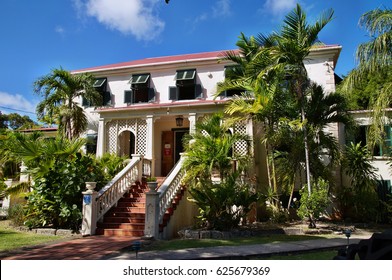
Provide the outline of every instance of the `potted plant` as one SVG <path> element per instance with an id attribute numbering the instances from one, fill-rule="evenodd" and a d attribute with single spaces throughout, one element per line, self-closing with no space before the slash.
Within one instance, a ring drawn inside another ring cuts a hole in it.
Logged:
<path id="1" fill-rule="evenodd" d="M 148 186 L 150 191 L 156 191 L 158 183 L 156 177 L 148 177 L 147 180 L 147 186 Z"/>

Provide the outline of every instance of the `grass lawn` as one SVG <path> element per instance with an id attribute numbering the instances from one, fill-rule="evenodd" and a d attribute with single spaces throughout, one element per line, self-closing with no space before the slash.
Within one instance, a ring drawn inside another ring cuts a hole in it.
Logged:
<path id="1" fill-rule="evenodd" d="M 60 236 L 44 235 L 26 232 L 22 232 L 14 230 L 9 224 L 9 221 L 3 219 L 0 223 L 0 252 L 6 252 L 12 250 L 19 249 L 25 247 L 37 245 L 44 243 L 47 243 L 64 239 L 67 238 Z"/>
<path id="2" fill-rule="evenodd" d="M 235 246 L 244 245 L 261 244 L 282 242 L 299 241 L 313 239 L 324 239 L 337 237 L 334 235 L 293 235 L 275 234 L 270 235 L 239 238 L 226 239 L 222 240 L 216 239 L 184 239 L 162 240 L 158 240 L 154 241 L 151 245 L 147 245 L 142 249 L 145 251 L 149 251 L 154 250 L 158 251 L 175 250 L 189 248 L 195 248 L 221 246 Z"/>

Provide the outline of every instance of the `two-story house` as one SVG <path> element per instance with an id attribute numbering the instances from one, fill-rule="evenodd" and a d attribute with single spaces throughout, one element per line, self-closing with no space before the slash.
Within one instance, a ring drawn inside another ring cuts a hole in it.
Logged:
<path id="1" fill-rule="evenodd" d="M 211 52 L 142 59 L 133 61 L 88 68 L 72 71 L 73 74 L 88 72 L 93 74 L 97 79 L 94 86 L 102 92 L 103 100 L 102 107 L 89 107 L 88 100 L 79 100 L 88 114 L 90 123 L 87 135 L 94 142 L 87 147 L 90 152 L 96 150 L 97 157 L 107 152 L 130 156 L 134 154 L 141 154 L 153 161 L 153 175 L 158 176 L 166 176 L 173 167 L 183 149 L 181 140 L 183 135 L 192 131 L 199 117 L 223 110 L 224 105 L 234 92 L 229 92 L 214 100 L 217 88 L 217 83 L 223 81 L 225 76 L 225 68 L 232 63 L 223 59 L 223 51 Z M 335 79 L 334 70 L 341 48 L 337 45 L 315 47 L 305 62 L 309 77 L 314 81 L 323 86 L 327 93 L 335 90 Z M 252 123 L 237 124 L 236 130 L 253 136 Z M 245 151 L 248 147 L 236 147 Z"/>
<path id="2" fill-rule="evenodd" d="M 89 125 L 86 135 L 90 140 L 87 150 L 100 156 L 107 152 L 129 157 L 141 155 L 150 162 L 150 175 L 157 177 L 167 177 L 159 191 L 159 201 L 160 213 L 156 223 L 162 224 L 165 213 L 170 206 L 170 201 L 178 190 L 180 182 L 180 168 L 176 164 L 180 159 L 180 154 L 183 150 L 182 137 L 187 133 L 192 133 L 199 118 L 212 113 L 222 111 L 235 92 L 227 92 L 216 98 L 217 84 L 225 79 L 225 69 L 233 63 L 224 59 L 224 51 L 210 52 L 142 59 L 133 61 L 88 68 L 72 71 L 73 74 L 84 73 L 92 73 L 96 79 L 94 86 L 102 93 L 102 106 L 90 107 L 88 100 L 79 100 L 88 115 Z M 341 49 L 339 45 L 314 46 L 305 62 L 310 79 L 322 86 L 327 93 L 335 90 L 336 75 L 334 71 Z M 246 142 L 237 143 L 233 148 L 236 153 L 252 153 L 254 160 L 254 169 L 259 185 L 267 182 L 265 152 L 260 140 L 260 131 L 250 120 L 236 123 L 232 130 L 248 135 L 254 140 L 250 147 Z M 101 191 L 97 200 L 99 205 L 96 219 L 102 220 L 108 209 L 117 203 L 116 199 L 121 196 L 106 191 L 110 187 L 115 187 L 123 194 L 126 190 L 127 179 L 126 170 Z M 180 217 L 172 218 L 169 227 L 171 232 L 163 235 L 170 236 L 182 226 L 190 226 L 193 221 L 191 214 L 187 215 L 187 210 L 183 209 Z M 156 236 L 156 227 L 147 214 L 144 234 Z M 343 130 L 337 125 L 328 128 L 338 139 Z M 146 201 L 146 214 L 155 212 L 151 203 Z M 107 230 L 104 234 L 114 234 L 114 231 Z M 95 227 L 88 231 L 94 234 Z M 105 192 L 110 194 L 105 197 Z"/>

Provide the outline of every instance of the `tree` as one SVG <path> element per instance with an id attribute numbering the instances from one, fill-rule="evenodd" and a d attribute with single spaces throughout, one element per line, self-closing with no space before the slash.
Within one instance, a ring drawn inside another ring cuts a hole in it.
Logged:
<path id="1" fill-rule="evenodd" d="M 387 8 L 382 9 L 377 8 L 362 15 L 359 21 L 360 26 L 364 27 L 369 33 L 371 40 L 359 45 L 356 52 L 358 64 L 356 68 L 350 72 L 343 82 L 343 90 L 349 92 L 364 81 L 367 77 L 381 73 L 387 73 L 392 65 L 392 10 Z M 376 144 L 382 141 L 384 125 L 385 125 L 385 108 L 388 108 L 392 102 L 392 82 L 389 80 L 383 82 L 382 88 L 374 89 L 377 93 L 370 99 L 370 109 L 372 109 L 372 124 L 369 131 L 370 141 L 369 142 L 370 148 Z"/>
<path id="2" fill-rule="evenodd" d="M 266 128 L 266 135 L 270 146 L 266 151 L 274 149 L 274 134 L 279 124 L 279 119 L 288 115 L 292 118 L 296 118 L 293 108 L 297 108 L 301 119 L 299 125 L 303 132 L 306 179 L 309 194 L 311 194 L 309 147 L 309 140 L 307 118 L 305 113 L 306 99 L 305 90 L 309 88 L 310 83 L 304 63 L 310 52 L 312 47 L 317 43 L 318 35 L 325 26 L 332 20 L 333 10 L 326 11 L 312 26 L 307 23 L 306 16 L 301 7 L 298 5 L 291 13 L 287 15 L 281 30 L 268 36 L 260 34 L 257 39 L 242 37 L 239 42 L 240 50 L 240 56 L 228 55 L 226 56 L 239 66 L 234 68 L 234 76 L 229 76 L 228 81 L 220 85 L 220 91 L 237 87 L 251 92 L 251 94 L 242 94 L 234 98 L 225 111 L 231 114 L 240 113 L 262 119 Z M 272 173 L 268 176 L 274 180 L 274 163 L 272 163 Z M 276 182 L 269 185 L 274 185 L 276 191 Z M 269 158 L 274 160 L 273 156 Z"/>
<path id="3" fill-rule="evenodd" d="M 16 113 L 12 113 L 8 114 L 0 114 L 0 128 L 7 129 L 17 130 L 18 129 L 24 129 L 31 128 L 37 125 L 37 123 L 33 121 L 30 117 L 26 116 L 27 115 L 22 116 Z"/>
<path id="4" fill-rule="evenodd" d="M 223 118 L 223 114 L 217 114 L 219 113 L 207 117 L 197 123 L 195 132 L 189 135 L 185 139 L 185 148 L 187 155 L 187 157 L 183 165 L 187 172 L 187 177 L 192 182 L 198 178 L 211 178 L 212 175 L 217 175 L 221 181 L 226 178 L 232 169 L 232 164 L 234 159 L 240 164 L 247 162 L 247 156 L 238 155 L 233 152 L 233 148 L 236 142 L 241 141 L 249 141 L 248 136 L 229 131 L 232 124 L 229 120 Z"/>
<path id="5" fill-rule="evenodd" d="M 311 49 L 318 40 L 318 36 L 322 29 L 332 20 L 333 14 L 332 10 L 326 11 L 314 24 L 310 25 L 307 22 L 306 15 L 298 3 L 297 7 L 290 13 L 286 17 L 280 32 L 274 34 L 275 46 L 271 46 L 270 50 L 274 63 L 265 69 L 265 73 L 271 72 L 285 73 L 288 86 L 295 96 L 300 106 L 301 121 L 306 123 L 305 106 L 305 90 L 309 84 L 309 80 L 304 62 L 310 53 Z M 310 167 L 309 164 L 309 146 L 306 125 L 303 126 L 304 140 L 305 161 L 306 171 L 306 180 L 309 194 L 311 194 Z"/>
<path id="6" fill-rule="evenodd" d="M 59 126 L 59 131 L 70 140 L 78 136 L 85 131 L 87 124 L 87 118 L 83 109 L 78 104 L 76 99 L 82 96 L 93 102 L 93 104 L 97 104 L 101 98 L 100 94 L 94 89 L 93 84 L 95 80 L 91 74 L 87 73 L 73 75 L 67 71 L 61 68 L 59 69 L 55 69 L 49 74 L 38 79 L 34 84 L 34 91 L 45 99 L 37 105 L 37 111 L 38 117 L 42 119 L 45 117 L 50 119 L 55 118 Z"/>
<path id="7" fill-rule="evenodd" d="M 231 124 L 228 120 L 223 118 L 223 114 L 214 114 L 197 123 L 195 131 L 185 140 L 186 146 L 186 158 L 182 166 L 186 171 L 185 182 L 190 186 L 189 191 L 191 195 L 189 199 L 197 204 L 200 210 L 200 214 L 199 218 L 205 227 L 217 229 L 229 229 L 238 225 L 240 220 L 244 218 L 251 208 L 251 204 L 257 200 L 258 196 L 250 191 L 250 185 L 240 178 L 241 172 L 246 170 L 247 156 L 239 155 L 235 153 L 235 144 L 239 141 L 248 141 L 248 137 L 230 131 Z M 233 165 L 234 159 L 237 163 L 238 170 L 233 171 Z"/>

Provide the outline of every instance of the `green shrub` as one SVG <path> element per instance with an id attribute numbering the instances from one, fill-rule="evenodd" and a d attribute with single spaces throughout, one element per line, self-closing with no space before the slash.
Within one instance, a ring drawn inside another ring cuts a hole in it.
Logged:
<path id="1" fill-rule="evenodd" d="M 82 193 L 85 189 L 85 182 L 92 181 L 97 182 L 97 191 L 105 184 L 103 172 L 100 167 L 93 158 L 77 153 L 76 155 L 72 155 L 65 159 L 57 159 L 48 172 L 35 178 L 35 184 L 33 190 L 28 197 L 26 223 L 29 227 L 49 226 L 57 228 L 66 228 L 78 230 L 82 217 Z"/>
<path id="2" fill-rule="evenodd" d="M 329 186 L 328 182 L 322 179 L 318 179 L 317 182 L 313 183 L 312 190 L 310 196 L 306 185 L 299 191 L 301 196 L 300 201 L 300 205 L 297 213 L 299 217 L 303 219 L 308 217 L 312 219 L 312 217 L 317 218 L 325 211 L 330 202 L 328 195 Z"/>
<path id="3" fill-rule="evenodd" d="M 13 204 L 8 210 L 8 218 L 13 226 L 20 226 L 24 225 L 25 216 L 24 213 L 24 205 L 22 204 Z"/>
<path id="4" fill-rule="evenodd" d="M 251 192 L 248 184 L 241 183 L 238 179 L 238 172 L 230 175 L 220 183 L 213 183 L 209 180 L 200 181 L 200 185 L 192 187 L 189 190 L 191 196 L 190 200 L 196 203 L 199 207 L 199 211 L 200 215 L 197 217 L 201 226 L 211 229 L 224 230 L 228 230 L 239 226 L 240 221 L 246 221 L 246 216 L 250 211 L 252 206 L 258 199 L 258 195 Z"/>

